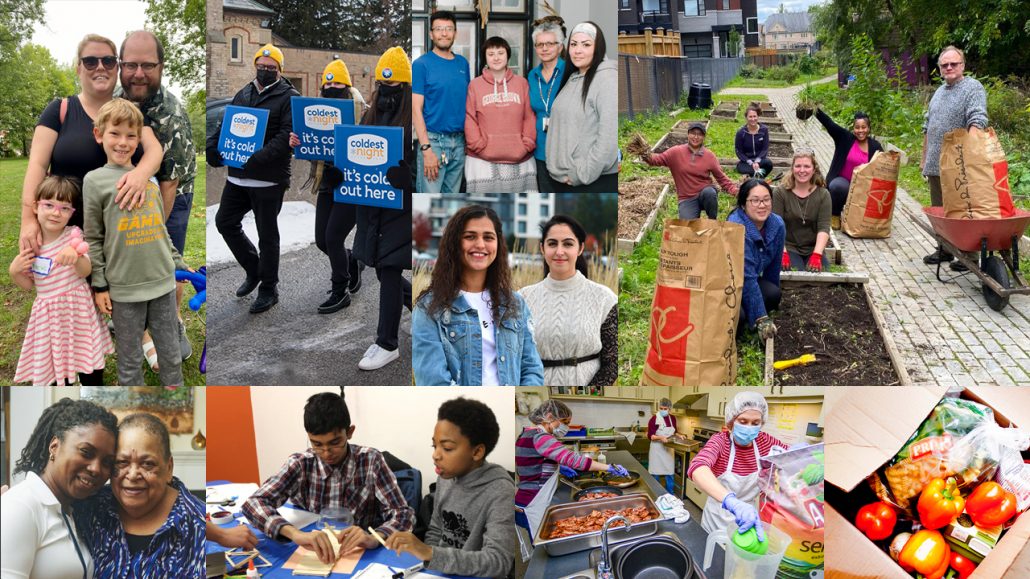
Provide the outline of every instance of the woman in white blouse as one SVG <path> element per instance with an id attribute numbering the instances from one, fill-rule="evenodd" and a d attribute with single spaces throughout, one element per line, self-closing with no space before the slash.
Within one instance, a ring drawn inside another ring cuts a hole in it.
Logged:
<path id="1" fill-rule="evenodd" d="M 107 410 L 91 402 L 65 398 L 44 411 L 16 464 L 15 473 L 26 472 L 26 479 L 0 496 L 0 579 L 89 579 L 93 577 L 93 563 L 87 546 L 83 544 L 74 529 L 71 510 L 73 501 L 84 499 L 98 492 L 109 479 L 115 454 L 117 437 L 117 418 Z"/>

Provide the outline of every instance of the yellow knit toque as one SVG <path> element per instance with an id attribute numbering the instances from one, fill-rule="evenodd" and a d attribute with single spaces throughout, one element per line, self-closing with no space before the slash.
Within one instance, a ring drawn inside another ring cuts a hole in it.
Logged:
<path id="1" fill-rule="evenodd" d="M 329 63 L 325 68 L 323 72 L 321 85 L 324 86 L 328 83 L 335 82 L 346 84 L 348 86 L 352 86 L 351 78 L 346 64 L 341 60 L 337 59 Z"/>
<path id="2" fill-rule="evenodd" d="M 254 61 L 261 57 L 269 57 L 274 59 L 278 64 L 281 71 L 283 67 L 284 57 L 281 50 L 270 43 L 268 43 L 257 50 L 254 56 Z"/>
<path id="3" fill-rule="evenodd" d="M 412 75 L 411 64 L 406 54 L 402 48 L 398 47 L 392 47 L 383 53 L 378 62 L 376 68 L 376 80 L 383 81 L 391 81 L 408 83 L 412 83 Z"/>

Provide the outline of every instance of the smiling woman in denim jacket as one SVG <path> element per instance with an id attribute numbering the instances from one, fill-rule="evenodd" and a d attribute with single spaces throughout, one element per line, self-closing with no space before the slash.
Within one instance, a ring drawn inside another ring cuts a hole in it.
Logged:
<path id="1" fill-rule="evenodd" d="M 413 367 L 416 385 L 543 385 L 543 367 L 533 337 L 530 312 L 523 299 L 512 291 L 511 275 L 500 219 L 494 210 L 480 206 L 470 206 L 461 209 L 452 216 L 441 238 L 439 257 L 433 270 L 430 285 L 418 298 L 412 319 Z"/>

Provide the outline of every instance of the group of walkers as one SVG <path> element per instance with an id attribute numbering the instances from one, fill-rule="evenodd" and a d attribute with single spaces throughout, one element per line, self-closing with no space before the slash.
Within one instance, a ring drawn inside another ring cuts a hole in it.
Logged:
<path id="1" fill-rule="evenodd" d="M 410 268 L 411 172 L 399 169 L 412 166 L 413 148 L 405 147 L 403 164 L 387 173 L 391 186 L 403 192 L 401 210 L 334 202 L 333 193 L 343 181 L 343 173 L 329 161 L 312 161 L 312 188 L 316 193 L 315 245 L 329 257 L 331 273 L 329 296 L 316 310 L 323 315 L 336 312 L 351 305 L 351 295 L 361 289 L 363 268 L 374 268 L 379 282 L 379 314 L 375 341 L 368 347 L 357 367 L 363 370 L 376 370 L 399 358 L 399 328 L 403 308 L 411 309 L 411 285 L 402 272 Z M 216 226 L 246 275 L 235 296 L 242 298 L 257 290 L 258 294 L 248 310 L 254 314 L 267 311 L 278 303 L 280 238 L 277 220 L 290 179 L 293 149 L 301 143 L 292 129 L 291 98 L 300 94 L 282 74 L 284 55 L 280 49 L 268 43 L 254 54 L 255 78 L 235 95 L 231 104 L 269 110 L 264 143 L 241 168 L 230 167 L 215 220 Z M 329 63 L 322 73 L 320 97 L 355 100 L 362 125 L 404 127 L 404 143 L 411 143 L 412 66 L 404 50 L 395 46 L 381 54 L 375 70 L 376 85 L 365 110 L 360 93 L 353 87 L 346 64 L 338 59 Z M 220 127 L 207 139 L 207 163 L 215 168 L 224 164 L 217 148 Z M 258 234 L 257 248 L 243 230 L 242 221 L 247 212 L 253 212 Z M 345 240 L 356 227 L 352 252 L 345 247 Z"/>
<path id="2" fill-rule="evenodd" d="M 193 196 L 196 162 L 189 117 L 178 99 L 163 86 L 164 50 L 159 38 L 143 30 L 129 33 L 119 49 L 110 39 L 90 33 L 77 46 L 75 70 L 82 90 L 77 95 L 56 99 L 44 109 L 34 132 L 22 193 L 19 251 L 8 271 L 17 287 L 37 290 L 13 381 L 40 385 L 65 384 L 102 385 L 107 356 L 115 352 L 110 332 L 116 335 L 118 380 L 121 385 L 143 385 L 142 365 L 144 357 L 164 385 L 182 384 L 181 362 L 193 353 L 180 313 L 182 286 L 175 283 L 175 270 L 189 269 L 182 260 Z M 103 321 L 99 312 L 112 316 L 111 325 Z"/>
<path id="3" fill-rule="evenodd" d="M 617 93 L 611 89 L 617 82 L 617 65 L 605 57 L 607 48 L 602 30 L 590 20 L 575 25 L 567 36 L 563 19 L 552 15 L 536 22 L 531 36 L 540 62 L 525 78 L 515 75 L 508 64 L 513 54 L 509 42 L 498 36 L 485 39 L 482 49 L 485 66 L 481 75 L 471 80 L 468 60 L 452 51 L 458 24 L 454 13 L 441 10 L 430 15 L 431 50 L 413 62 L 413 100 L 412 117 L 419 148 L 416 191 L 452 193 L 464 190 L 470 192 L 613 192 L 618 190 Z"/>

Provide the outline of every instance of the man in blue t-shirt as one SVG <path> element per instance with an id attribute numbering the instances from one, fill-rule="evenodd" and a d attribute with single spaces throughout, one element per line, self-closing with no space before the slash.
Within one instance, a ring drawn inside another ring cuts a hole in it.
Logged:
<path id="1" fill-rule="evenodd" d="M 430 36 L 433 46 L 432 50 L 415 60 L 412 66 L 413 81 L 412 118 L 419 144 L 417 192 L 459 192 L 462 179 L 465 155 L 464 127 L 466 95 L 470 79 L 469 63 L 465 58 L 451 51 L 456 33 L 456 17 L 451 11 L 435 11 L 430 18 Z"/>

